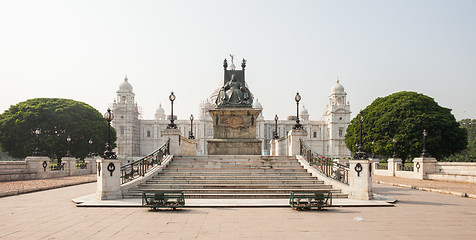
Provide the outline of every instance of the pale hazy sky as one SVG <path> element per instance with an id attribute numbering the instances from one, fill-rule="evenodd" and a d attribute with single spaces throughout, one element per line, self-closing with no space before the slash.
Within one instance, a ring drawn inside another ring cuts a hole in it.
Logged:
<path id="1" fill-rule="evenodd" d="M 43 1 L 1 0 L 0 5 L 0 77 L 2 85 L 0 97 L 0 113 L 19 102 L 38 97 L 51 97 L 68 98 L 88 103 L 103 113 L 115 98 L 117 89 L 127 74 L 143 112 L 143 119 L 151 119 L 160 102 L 170 112 L 169 94 L 173 90 L 177 97 L 173 111 L 181 118 L 187 118 L 191 113 L 198 115 L 200 102 L 208 98 L 223 77 L 222 60 L 231 53 L 248 60 L 246 80 L 251 91 L 263 106 L 265 119 L 271 119 L 277 113 L 282 120 L 285 116 L 295 114 L 294 94 L 298 91 L 302 94 L 302 102 L 309 111 L 311 119 L 318 120 L 322 118 L 330 90 L 338 76 L 348 95 L 353 116 L 376 98 L 404 90 L 420 92 L 433 97 L 440 105 L 451 109 L 457 120 L 468 118 L 476 119 L 476 1 L 447 0 L 367 1 L 178 1 L 83 1 Z"/>

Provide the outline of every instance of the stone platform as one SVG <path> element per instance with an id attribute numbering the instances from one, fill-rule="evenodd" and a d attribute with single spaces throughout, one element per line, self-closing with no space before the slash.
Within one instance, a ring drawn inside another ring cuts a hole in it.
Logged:
<path id="1" fill-rule="evenodd" d="M 221 109 L 219 108 L 208 111 L 213 121 L 213 139 L 208 141 L 208 155 L 261 155 L 261 151 L 262 141 L 256 138 L 256 120 L 261 112 L 260 110 L 249 108 L 225 108 Z"/>

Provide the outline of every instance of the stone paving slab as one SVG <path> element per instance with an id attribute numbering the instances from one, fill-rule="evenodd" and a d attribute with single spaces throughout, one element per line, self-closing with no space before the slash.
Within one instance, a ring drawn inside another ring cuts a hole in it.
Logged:
<path id="1" fill-rule="evenodd" d="M 185 207 L 289 207 L 289 199 L 185 199 Z M 78 207 L 141 207 L 141 199 L 129 199 L 107 200 L 97 200 L 95 194 L 88 195 L 73 199 L 71 200 L 76 203 Z M 375 200 L 365 201 L 349 199 L 341 199 L 339 198 L 333 199 L 333 207 L 347 207 L 351 206 L 353 207 L 392 206 L 396 199 L 394 198 L 389 198 L 379 195 L 377 195 Z"/>
<path id="2" fill-rule="evenodd" d="M 396 187 L 374 184 L 374 192 L 399 199 L 394 207 L 358 207 L 330 208 L 324 211 L 295 211 L 288 207 L 208 208 L 186 208 L 174 211 L 169 209 L 156 211 L 151 211 L 147 208 L 116 208 L 112 207 L 92 208 L 77 207 L 71 200 L 95 191 L 96 183 L 91 183 L 69 187 L 0 198 L 0 239 L 169 239 L 244 239 L 350 239 L 354 240 L 385 239 L 429 239 L 433 240 L 446 239 L 473 239 L 476 234 L 476 199 L 472 199 Z"/>

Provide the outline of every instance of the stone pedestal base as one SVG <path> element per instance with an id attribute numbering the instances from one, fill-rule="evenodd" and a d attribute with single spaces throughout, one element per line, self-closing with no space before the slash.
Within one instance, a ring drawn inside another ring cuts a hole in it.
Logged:
<path id="1" fill-rule="evenodd" d="M 253 139 L 214 139 L 212 140 L 208 140 L 208 155 L 261 155 L 262 153 L 261 149 L 263 143 L 259 140 Z"/>
<path id="2" fill-rule="evenodd" d="M 262 155 L 262 141 L 257 139 L 256 138 L 256 122 L 261 110 L 249 108 L 225 108 L 223 109 L 218 109 L 208 110 L 213 121 L 213 135 L 214 139 L 208 141 L 207 151 L 208 149 L 208 155 Z"/>
<path id="3" fill-rule="evenodd" d="M 302 138 L 304 139 L 307 135 L 307 131 L 303 129 L 292 129 L 288 134 L 288 155 L 292 156 L 299 155 L 301 154 L 300 149 L 301 151 L 300 144 L 300 139 Z"/>
<path id="4" fill-rule="evenodd" d="M 120 199 L 122 198 L 122 194 L 120 186 L 120 160 L 112 159 L 97 159 L 97 184 L 96 199 L 103 200 Z"/>
<path id="5" fill-rule="evenodd" d="M 370 160 L 357 160 L 353 159 L 349 161 L 349 170 L 350 168 L 349 176 L 349 180 L 350 194 L 349 198 L 353 199 L 364 200 L 369 200 L 373 198 L 372 187 L 372 179 L 370 171 Z"/>
<path id="6" fill-rule="evenodd" d="M 414 164 L 414 172 L 416 172 L 418 176 L 418 178 L 423 180 L 428 179 L 428 178 L 427 174 L 436 172 L 436 165 L 437 161 L 435 158 L 429 157 L 418 157 L 420 158 L 416 158 L 413 160 Z"/>

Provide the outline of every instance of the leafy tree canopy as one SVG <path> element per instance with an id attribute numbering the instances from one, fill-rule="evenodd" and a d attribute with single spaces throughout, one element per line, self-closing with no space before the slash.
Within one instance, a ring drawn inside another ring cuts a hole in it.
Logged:
<path id="1" fill-rule="evenodd" d="M 405 159 L 411 159 L 420 156 L 423 148 L 423 139 L 422 132 L 426 129 L 428 133 L 426 144 L 427 152 L 437 159 L 462 151 L 467 146 L 467 131 L 459 126 L 452 114 L 450 109 L 439 106 L 433 98 L 414 92 L 402 91 L 375 100 L 363 110 L 364 119 L 363 126 L 363 148 L 369 155 L 373 151 L 376 155 L 389 156 L 393 156 L 393 139 L 397 139 L 396 148 L 396 156 Z M 353 153 L 357 150 L 356 144 L 359 140 L 360 120 L 360 114 L 351 121 L 346 132 L 346 145 Z M 372 142 L 375 143 L 372 148 Z"/>
<path id="2" fill-rule="evenodd" d="M 466 129 L 468 133 L 468 141 L 467 148 L 461 152 L 459 153 L 454 154 L 449 157 L 444 159 L 446 161 L 470 162 L 476 162 L 476 119 L 464 119 L 459 121 L 459 123 L 462 127 Z"/>
<path id="3" fill-rule="evenodd" d="M 107 140 L 107 122 L 99 112 L 88 104 L 68 99 L 48 98 L 35 98 L 13 105 L 0 116 L 0 150 L 8 152 L 10 156 L 17 158 L 24 158 L 32 155 L 37 145 L 36 136 L 34 132 L 38 127 L 41 131 L 39 137 L 40 149 L 43 154 L 53 158 L 60 158 L 66 155 L 68 148 L 67 140 L 68 135 L 71 139 L 69 149 L 72 155 L 78 158 L 83 158 L 87 156 L 90 150 L 94 153 L 102 153 L 105 148 L 105 144 Z M 116 139 L 116 132 L 111 127 L 111 142 L 114 143 Z M 92 145 L 88 144 L 90 139 L 93 141 Z"/>

